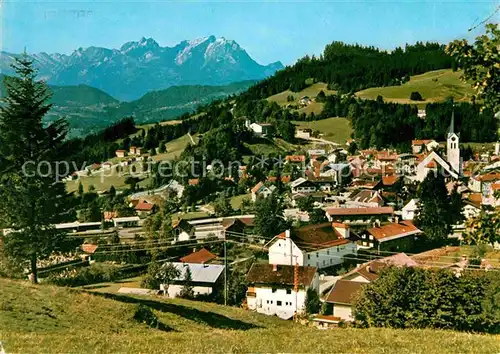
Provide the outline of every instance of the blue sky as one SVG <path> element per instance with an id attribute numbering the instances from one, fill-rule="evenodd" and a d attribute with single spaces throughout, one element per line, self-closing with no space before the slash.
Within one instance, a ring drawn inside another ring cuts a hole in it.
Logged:
<path id="1" fill-rule="evenodd" d="M 26 47 L 29 52 L 57 52 L 69 54 L 78 47 L 99 46 L 118 49 L 125 42 L 151 36 L 162 46 L 171 46 L 185 39 L 192 39 L 213 34 L 236 40 L 254 59 L 263 64 L 279 60 L 288 65 L 305 54 L 320 54 L 326 44 L 334 40 L 371 45 L 387 49 L 417 41 L 437 41 L 445 43 L 457 38 L 473 38 L 481 32 L 482 28 L 472 32 L 466 31 L 470 26 L 484 19 L 491 14 L 499 2 L 470 0 L 452 1 L 415 1 L 407 0 L 387 1 L 375 0 L 353 1 L 199 1 L 115 1 L 16 1 L 6 0 L 2 5 L 2 50 L 10 52 L 20 52 Z M 499 22 L 498 13 L 491 21 Z"/>

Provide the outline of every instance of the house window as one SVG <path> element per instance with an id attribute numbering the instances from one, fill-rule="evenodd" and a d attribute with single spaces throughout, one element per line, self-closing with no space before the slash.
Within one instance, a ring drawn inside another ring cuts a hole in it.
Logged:
<path id="1" fill-rule="evenodd" d="M 362 244 L 364 245 L 362 246 L 367 246 L 367 242 L 365 241 L 364 240 Z"/>
<path id="2" fill-rule="evenodd" d="M 316 253 L 316 257 L 318 258 L 319 257 L 319 253 L 317 251 Z"/>
<path id="3" fill-rule="evenodd" d="M 340 252 L 340 248 L 338 247 L 336 248 L 337 252 Z"/>
<path id="4" fill-rule="evenodd" d="M 306 255 L 308 256 L 308 260 L 310 260 L 311 256 L 310 254 Z"/>
<path id="5" fill-rule="evenodd" d="M 290 289 L 286 289 L 286 294 L 291 294 L 292 292 L 292 290 Z"/>
<path id="6" fill-rule="evenodd" d="M 330 264 L 334 263 L 333 262 L 333 259 L 330 259 Z"/>
<path id="7" fill-rule="evenodd" d="M 326 263 L 326 260 L 323 260 L 323 265 L 327 264 Z"/>
<path id="8" fill-rule="evenodd" d="M 369 239 L 372 240 L 373 240 L 373 235 L 369 235 Z"/>
<path id="9" fill-rule="evenodd" d="M 269 304 L 269 300 L 267 300 L 267 304 Z"/>
<path id="10" fill-rule="evenodd" d="M 327 251 L 327 255 L 331 254 L 330 253 L 328 249 Z"/>
<path id="11" fill-rule="evenodd" d="M 364 235 L 363 233 L 362 238 L 365 239 L 366 237 L 365 233 Z"/>
<path id="12" fill-rule="evenodd" d="M 282 301 L 277 301 L 277 306 L 282 306 Z"/>
<path id="13" fill-rule="evenodd" d="M 277 288 L 272 288 L 272 293 L 275 293 L 277 290 Z"/>
<path id="14" fill-rule="evenodd" d="M 371 242 L 369 244 L 370 247 L 373 247 L 374 244 Z"/>

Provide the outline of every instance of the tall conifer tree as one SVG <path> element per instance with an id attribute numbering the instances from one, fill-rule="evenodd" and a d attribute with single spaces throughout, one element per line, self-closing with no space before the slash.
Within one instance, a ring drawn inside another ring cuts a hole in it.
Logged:
<path id="1" fill-rule="evenodd" d="M 52 226 L 66 219 L 70 215 L 64 211 L 69 205 L 64 185 L 56 180 L 55 159 L 67 132 L 67 123 L 63 120 L 58 120 L 45 127 L 42 120 L 51 107 L 49 91 L 44 83 L 36 80 L 36 71 L 30 58 L 25 54 L 20 58 L 16 59 L 13 65 L 17 76 L 5 78 L 5 89 L 6 95 L 0 108 L 0 217 L 12 231 L 4 237 L 6 255 L 16 260 L 29 262 L 32 282 L 37 282 L 37 260 L 48 256 L 61 245 L 64 235 Z"/>

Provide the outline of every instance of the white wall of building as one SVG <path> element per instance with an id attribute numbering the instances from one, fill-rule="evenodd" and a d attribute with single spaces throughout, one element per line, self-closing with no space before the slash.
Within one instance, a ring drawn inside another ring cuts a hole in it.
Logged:
<path id="1" fill-rule="evenodd" d="M 205 286 L 193 286 L 193 291 L 195 295 L 207 295 L 212 293 L 213 291 L 212 287 Z M 170 298 L 174 298 L 178 296 L 182 290 L 184 286 L 185 285 L 169 285 L 168 290 L 168 295 Z M 163 286 L 164 285 L 160 285 L 160 290 L 164 291 L 165 290 Z"/>
<path id="2" fill-rule="evenodd" d="M 357 247 L 355 243 L 351 242 L 350 243 L 343 245 L 327 248 L 312 252 L 306 253 L 306 265 L 316 267 L 320 269 L 332 266 L 343 263 L 344 261 L 343 257 L 349 255 L 357 255 Z"/>
<path id="3" fill-rule="evenodd" d="M 333 316 L 338 317 L 345 321 L 351 321 L 353 320 L 352 313 L 352 307 L 348 305 L 334 304 L 333 309 Z"/>

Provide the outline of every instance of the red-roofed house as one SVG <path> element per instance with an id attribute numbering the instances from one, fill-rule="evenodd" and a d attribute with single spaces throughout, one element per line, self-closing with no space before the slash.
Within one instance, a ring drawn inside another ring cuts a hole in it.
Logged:
<path id="1" fill-rule="evenodd" d="M 155 210 L 155 204 L 149 203 L 146 201 L 140 201 L 135 207 L 135 209 L 139 216 L 145 217 L 146 216 L 152 214 Z"/>
<path id="2" fill-rule="evenodd" d="M 180 258 L 180 261 L 184 263 L 185 263 L 207 264 L 217 259 L 217 256 L 212 253 L 204 248 L 203 248 L 198 251 L 192 253 L 184 257 Z"/>
<path id="3" fill-rule="evenodd" d="M 403 248 L 407 249 L 412 245 L 416 238 L 422 235 L 422 231 L 415 226 L 411 221 L 406 220 L 406 221 L 391 223 L 379 226 L 375 225 L 364 232 L 361 237 L 361 241 L 362 246 L 387 250 L 392 251 L 397 251 Z"/>
<path id="4" fill-rule="evenodd" d="M 273 264 L 284 264 L 293 265 L 297 263 L 302 266 L 313 266 L 319 268 L 324 268 L 343 263 L 345 255 L 357 255 L 357 246 L 355 242 L 356 236 L 351 234 L 351 231 L 348 225 L 341 223 L 322 223 L 324 224 L 309 225 L 292 230 L 288 230 L 278 235 L 268 243 L 269 262 Z"/>
<path id="5" fill-rule="evenodd" d="M 288 155 L 285 157 L 285 161 L 291 163 L 304 163 L 306 158 L 304 155 Z"/>
<path id="6" fill-rule="evenodd" d="M 272 194 L 272 193 L 276 188 L 277 187 L 273 185 L 269 186 L 266 186 L 263 182 L 259 182 L 258 184 L 254 186 L 251 190 L 252 200 L 254 203 L 257 199 L 257 198 L 261 197 L 265 198 Z"/>

